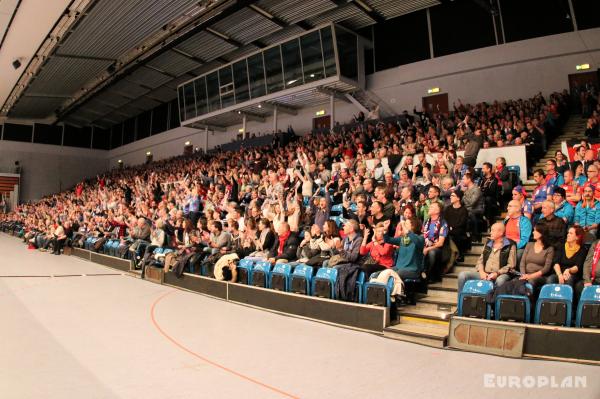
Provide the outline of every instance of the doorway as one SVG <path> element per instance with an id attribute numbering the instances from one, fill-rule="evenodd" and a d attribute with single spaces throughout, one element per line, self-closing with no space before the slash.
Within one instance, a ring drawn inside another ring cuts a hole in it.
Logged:
<path id="1" fill-rule="evenodd" d="M 572 103 L 576 109 L 576 113 L 588 113 L 582 107 L 582 101 L 588 102 L 589 98 L 588 99 L 589 94 L 588 91 L 591 87 L 598 88 L 598 71 L 592 71 L 588 72 L 584 72 L 571 74 L 568 75 L 570 95 L 572 99 Z"/>
<path id="2" fill-rule="evenodd" d="M 447 114 L 449 111 L 448 94 L 446 93 L 423 97 L 422 100 L 422 105 L 425 112 L 430 116 L 434 114 L 441 113 Z"/>
<path id="3" fill-rule="evenodd" d="M 313 130 L 319 130 L 323 129 L 328 130 L 331 128 L 331 117 L 328 115 L 324 116 L 318 117 L 317 118 L 313 118 Z"/>

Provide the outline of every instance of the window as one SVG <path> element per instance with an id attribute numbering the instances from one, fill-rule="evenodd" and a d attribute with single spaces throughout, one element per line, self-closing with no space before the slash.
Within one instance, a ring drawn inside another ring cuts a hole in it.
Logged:
<path id="1" fill-rule="evenodd" d="M 64 136 L 63 145 L 66 146 L 85 148 L 91 148 L 91 143 L 92 127 L 79 128 L 74 126 L 69 125 L 65 125 L 64 130 Z"/>
<path id="2" fill-rule="evenodd" d="M 233 64 L 233 72 L 235 88 L 235 99 L 237 104 L 247 101 L 250 97 L 249 92 L 248 77 L 246 60 L 242 60 Z"/>
<path id="3" fill-rule="evenodd" d="M 422 10 L 379 23 L 374 26 L 375 70 L 379 71 L 431 58 L 430 57 L 429 38 L 426 11 Z M 403 40 L 400 47 L 396 40 L 390 40 L 389 37 L 410 37 L 410 40 Z"/>
<path id="4" fill-rule="evenodd" d="M 46 144 L 57 145 L 61 145 L 62 141 L 63 127 L 57 125 L 35 124 L 34 127 L 34 143 Z"/>
<path id="5" fill-rule="evenodd" d="M 178 87 L 178 93 L 179 113 L 179 117 L 181 121 L 185 120 L 185 107 L 184 94 L 184 90 L 183 86 L 179 86 L 181 87 Z"/>
<path id="6" fill-rule="evenodd" d="M 356 35 L 342 29 L 336 29 L 337 48 L 339 56 L 340 70 L 341 75 L 354 80 L 358 80 L 358 43 Z"/>
<path id="7" fill-rule="evenodd" d="M 121 124 L 117 124 L 119 125 L 114 125 L 111 130 L 111 137 L 110 148 L 113 149 L 121 146 L 122 145 L 122 141 L 123 125 Z M 175 110 L 177 109 L 176 107 Z"/>
<path id="8" fill-rule="evenodd" d="M 530 0 L 526 1 L 501 1 L 501 7 L 503 24 L 505 32 L 506 41 L 509 42 L 556 34 L 573 31 L 573 26 L 571 20 L 566 18 L 569 9 L 567 0 Z"/>
<path id="9" fill-rule="evenodd" d="M 137 116 L 137 130 L 136 141 L 150 136 L 150 132 L 151 116 L 152 111 L 147 111 Z"/>
<path id="10" fill-rule="evenodd" d="M 3 139 L 5 140 L 25 142 L 32 142 L 33 125 L 26 125 L 9 123 L 5 123 L 4 126 Z"/>
<path id="11" fill-rule="evenodd" d="M 169 121 L 169 125 L 168 129 L 172 129 L 176 128 L 180 126 L 180 121 L 178 118 L 179 113 L 177 111 L 177 100 L 174 100 L 170 103 L 169 108 L 169 114 L 170 116 Z"/>
<path id="12" fill-rule="evenodd" d="M 259 53 L 252 56 L 247 59 L 248 65 L 250 85 L 250 94 L 253 99 L 262 96 L 266 95 L 265 80 L 263 61 L 263 53 Z"/>
<path id="13" fill-rule="evenodd" d="M 223 109 L 234 104 L 234 89 L 233 78 L 232 74 L 231 65 L 219 69 L 219 83 L 220 87 L 221 105 Z"/>
<path id="14" fill-rule="evenodd" d="M 294 39 L 281 45 L 281 49 L 283 61 L 284 79 L 285 88 L 288 88 L 304 84 L 303 83 L 302 63 L 301 59 L 299 39 Z"/>
<path id="15" fill-rule="evenodd" d="M 331 27 L 326 27 L 320 30 L 322 43 L 324 64 L 325 68 L 325 77 L 329 77 L 337 75 L 337 69 L 335 57 Z"/>
<path id="16" fill-rule="evenodd" d="M 199 77 L 194 82 L 195 87 L 196 103 L 196 114 L 197 116 L 205 114 L 208 110 L 206 90 L 206 81 L 205 77 Z"/>
<path id="17" fill-rule="evenodd" d="M 185 114 L 185 120 L 193 119 L 196 115 L 196 108 L 195 99 L 194 86 L 193 82 L 190 82 L 184 85 Z"/>
<path id="18" fill-rule="evenodd" d="M 166 131 L 168 128 L 168 113 L 169 103 L 163 104 L 153 109 L 152 114 L 152 119 L 151 134 L 154 135 Z"/>
<path id="19" fill-rule="evenodd" d="M 206 76 L 207 89 L 209 112 L 217 111 L 217 110 L 221 109 L 220 95 L 219 88 L 218 72 L 216 71 Z"/>
<path id="20" fill-rule="evenodd" d="M 136 140 L 135 139 L 136 127 L 136 122 L 135 117 L 129 119 L 125 121 L 123 129 L 123 142 L 122 140 L 123 145 L 125 145 L 131 143 Z"/>
<path id="21" fill-rule="evenodd" d="M 110 129 L 102 129 L 94 126 L 93 131 L 93 140 L 92 147 L 95 149 L 106 150 L 110 150 Z"/>
<path id="22" fill-rule="evenodd" d="M 280 46 L 275 46 L 264 51 L 264 57 L 265 69 L 267 80 L 267 92 L 270 94 L 279 91 L 283 89 L 283 76 L 281 54 Z"/>
<path id="23" fill-rule="evenodd" d="M 321 43 L 319 31 L 314 31 L 300 38 L 303 67 L 304 81 L 307 83 L 311 81 L 322 79 L 324 78 L 324 73 L 323 56 L 321 47 Z"/>

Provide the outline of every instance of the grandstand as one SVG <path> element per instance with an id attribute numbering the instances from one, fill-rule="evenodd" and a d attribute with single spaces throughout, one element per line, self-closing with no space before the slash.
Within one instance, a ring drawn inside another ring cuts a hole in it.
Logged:
<path id="1" fill-rule="evenodd" d="M 462 0 L 173 0 L 57 0 L 0 0 L 0 253 L 0 312 L 3 316 L 2 398 L 117 397 L 392 397 L 414 395 L 457 397 L 599 397 L 600 331 L 600 186 L 599 17 L 596 3 L 576 0 L 533 0 L 529 2 Z"/>

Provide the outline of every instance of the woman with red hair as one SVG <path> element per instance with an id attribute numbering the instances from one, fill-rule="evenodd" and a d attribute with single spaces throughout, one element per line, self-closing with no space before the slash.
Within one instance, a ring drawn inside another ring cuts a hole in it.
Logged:
<path id="1" fill-rule="evenodd" d="M 553 269 L 554 273 L 547 277 L 547 283 L 552 284 L 567 284 L 574 288 L 576 283 L 581 279 L 583 269 L 583 265 L 586 257 L 586 252 L 583 246 L 583 242 L 585 233 L 583 229 L 578 226 L 569 228 L 565 242 L 555 254 Z"/>

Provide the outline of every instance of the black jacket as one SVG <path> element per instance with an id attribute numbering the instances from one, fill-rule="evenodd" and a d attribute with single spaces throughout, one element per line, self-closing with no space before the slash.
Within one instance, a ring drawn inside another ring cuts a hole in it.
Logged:
<path id="1" fill-rule="evenodd" d="M 282 254 L 278 256 L 279 240 L 277 236 L 274 241 L 274 242 L 269 254 L 271 258 L 280 259 L 285 259 L 289 261 L 293 261 L 296 260 L 297 249 L 299 245 L 299 240 L 297 236 L 294 232 L 291 232 L 290 235 L 284 244 Z"/>

